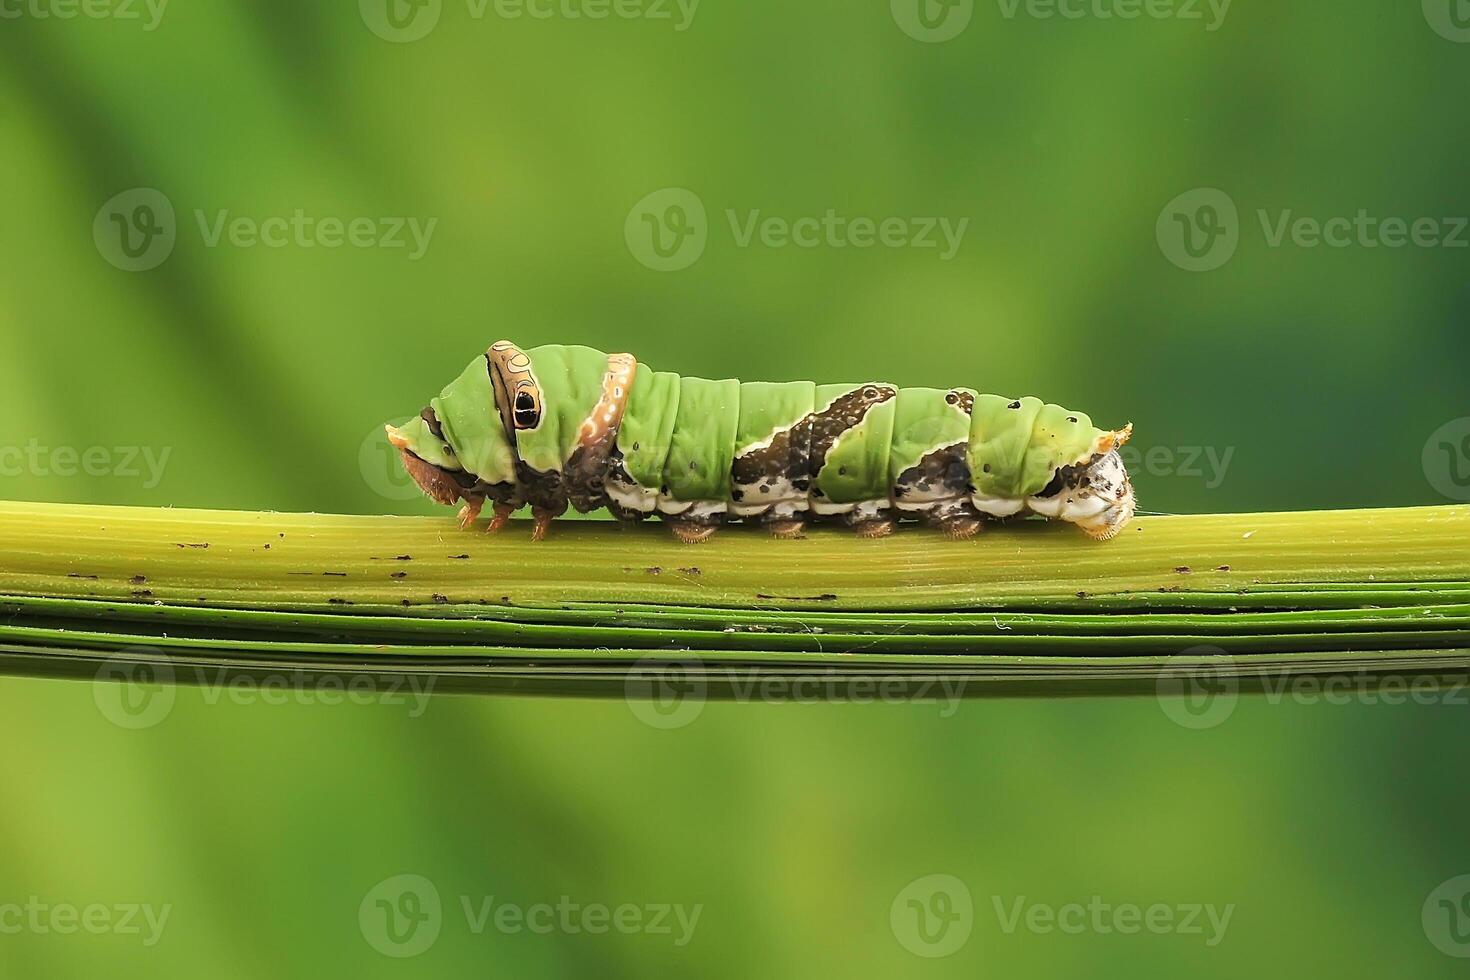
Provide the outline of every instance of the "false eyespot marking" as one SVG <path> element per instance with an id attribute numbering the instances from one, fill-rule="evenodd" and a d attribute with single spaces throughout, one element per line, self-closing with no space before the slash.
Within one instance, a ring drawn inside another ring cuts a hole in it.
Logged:
<path id="1" fill-rule="evenodd" d="M 502 416 L 509 416 L 508 432 L 534 429 L 539 425 L 542 413 L 542 392 L 527 355 L 511 341 L 501 340 L 492 345 L 486 355 L 497 387 L 497 402 L 501 406 Z"/>

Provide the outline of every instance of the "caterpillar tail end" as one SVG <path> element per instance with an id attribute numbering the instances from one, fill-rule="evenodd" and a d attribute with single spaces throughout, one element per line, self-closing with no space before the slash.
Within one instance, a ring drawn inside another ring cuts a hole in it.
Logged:
<path id="1" fill-rule="evenodd" d="M 1135 514 L 1137 503 L 1132 484 L 1120 454 L 1114 449 L 1085 463 L 1059 469 L 1046 489 L 1026 502 L 1031 511 L 1045 517 L 1075 524 L 1095 540 L 1105 541 L 1117 536 Z M 1130 430 L 1124 429 L 1115 434 L 1126 438 Z"/>
<path id="2" fill-rule="evenodd" d="M 1095 517 L 1077 521 L 1077 526 L 1095 541 L 1107 541 L 1116 537 L 1130 522 L 1136 510 L 1137 502 L 1131 483 L 1125 483 L 1122 492 L 1113 503 Z"/>
<path id="3" fill-rule="evenodd" d="M 1080 526 L 1096 541 L 1107 541 L 1117 536 L 1131 520 L 1137 508 L 1136 494 L 1120 458 L 1115 452 L 1129 441 L 1133 432 L 1133 425 L 1130 421 L 1122 429 L 1114 431 L 1111 435 L 1110 457 L 1117 461 L 1116 465 L 1121 475 L 1121 485 L 1114 502 L 1095 519 Z"/>

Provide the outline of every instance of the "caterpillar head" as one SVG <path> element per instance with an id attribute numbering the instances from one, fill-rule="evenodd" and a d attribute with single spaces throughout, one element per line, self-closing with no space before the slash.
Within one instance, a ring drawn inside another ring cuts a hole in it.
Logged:
<path id="1" fill-rule="evenodd" d="M 1108 540 L 1120 533 L 1136 512 L 1136 495 L 1118 450 L 1132 433 L 1130 426 L 1106 437 L 1097 448 L 1102 449 L 1084 462 L 1059 468 L 1046 488 L 1026 502 L 1031 510 L 1044 516 L 1074 523 L 1095 540 Z"/>
<path id="2" fill-rule="evenodd" d="M 432 408 L 400 427 L 384 426 L 390 444 L 398 450 L 406 472 L 430 498 L 441 504 L 453 504 L 478 481 L 464 471 L 453 448 L 445 438 Z"/>

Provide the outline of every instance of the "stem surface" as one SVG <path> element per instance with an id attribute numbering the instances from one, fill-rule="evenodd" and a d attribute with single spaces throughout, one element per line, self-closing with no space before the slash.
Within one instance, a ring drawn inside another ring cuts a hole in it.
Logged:
<path id="1" fill-rule="evenodd" d="M 222 664 L 246 673 L 275 670 L 434 672 L 474 687 L 595 693 L 651 662 L 679 662 L 686 673 L 718 677 L 721 671 L 896 675 L 953 674 L 991 683 L 991 689 L 1066 693 L 1095 686 L 1135 688 L 1180 665 L 1206 665 L 1235 677 L 1347 670 L 1465 672 L 1470 641 L 1470 507 L 1139 518 L 1115 541 L 1099 545 L 1066 526 L 1021 522 L 992 527 L 972 541 L 955 542 L 913 526 L 882 540 L 863 540 L 837 529 L 818 529 L 799 541 L 773 540 L 752 529 L 729 527 L 706 545 L 679 545 L 662 528 L 583 521 L 558 523 L 547 541 L 533 545 L 523 522 L 497 535 L 458 530 L 452 519 L 338 516 L 0 503 L 0 670 L 84 676 L 106 657 L 191 666 Z"/>

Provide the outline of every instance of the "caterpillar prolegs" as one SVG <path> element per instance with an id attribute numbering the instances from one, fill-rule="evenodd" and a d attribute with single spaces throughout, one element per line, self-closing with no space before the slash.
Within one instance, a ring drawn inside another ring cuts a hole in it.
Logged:
<path id="1" fill-rule="evenodd" d="M 729 520 L 762 524 L 779 536 L 797 536 L 811 519 L 844 523 L 866 537 L 886 535 L 900 518 L 921 519 L 960 539 L 977 533 L 986 519 L 1032 513 L 1073 523 L 1099 541 L 1115 537 L 1135 512 L 1135 495 L 1118 452 L 1132 429 L 1098 430 L 1087 416 L 1030 398 L 1015 399 L 958 388 L 896 387 L 887 383 L 838 384 L 746 382 L 692 378 L 650 369 L 627 354 L 607 354 L 582 346 L 547 345 L 524 351 L 502 340 L 476 359 L 410 423 L 386 429 L 410 476 L 432 499 L 447 505 L 462 501 L 461 526 L 470 527 L 487 501 L 493 503 L 492 531 L 502 528 L 513 511 L 529 503 L 535 518 L 535 540 L 570 506 L 584 512 L 604 507 L 623 521 L 658 514 L 682 541 L 703 541 Z"/>

